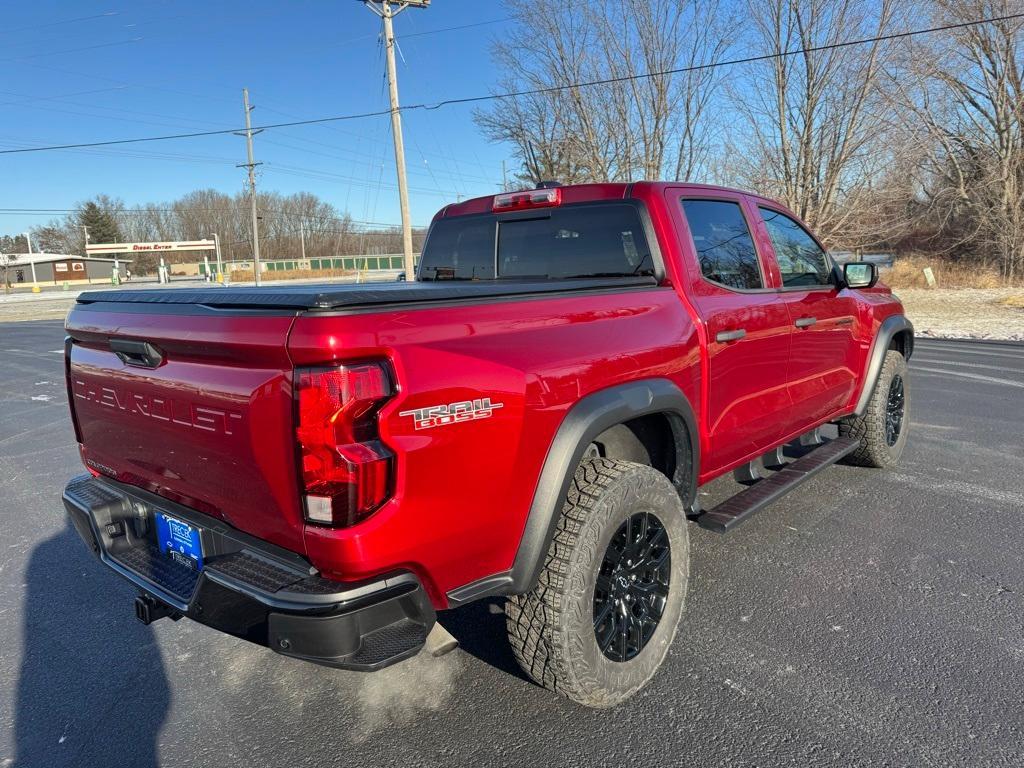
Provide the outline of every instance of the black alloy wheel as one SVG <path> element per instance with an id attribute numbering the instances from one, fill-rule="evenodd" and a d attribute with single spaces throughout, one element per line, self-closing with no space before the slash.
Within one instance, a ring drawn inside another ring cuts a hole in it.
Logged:
<path id="1" fill-rule="evenodd" d="M 886 441 L 888 446 L 893 447 L 898 440 L 902 430 L 905 410 L 905 402 L 904 383 L 901 375 L 895 375 L 890 383 L 886 405 L 885 420 Z"/>
<path id="2" fill-rule="evenodd" d="M 640 512 L 632 515 L 621 525 L 613 536 L 605 552 L 596 581 L 593 609 L 595 635 L 601 652 L 611 661 L 624 662 L 633 659 L 641 652 L 653 635 L 665 610 L 671 579 L 671 561 L 669 540 L 664 525 L 653 513 Z"/>

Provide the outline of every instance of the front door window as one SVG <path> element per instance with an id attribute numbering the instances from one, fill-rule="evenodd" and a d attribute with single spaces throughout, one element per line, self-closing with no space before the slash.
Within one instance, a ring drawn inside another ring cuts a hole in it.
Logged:
<path id="1" fill-rule="evenodd" d="M 832 284 L 831 265 L 824 251 L 812 237 L 793 219 L 777 211 L 766 208 L 758 208 L 762 217 L 773 245 L 782 278 L 783 287 L 809 287 Z"/>

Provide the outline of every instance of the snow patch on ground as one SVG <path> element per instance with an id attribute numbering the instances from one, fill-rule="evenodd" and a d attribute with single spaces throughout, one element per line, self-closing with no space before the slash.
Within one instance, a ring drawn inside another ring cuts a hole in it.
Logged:
<path id="1" fill-rule="evenodd" d="M 1003 304 L 1006 299 L 1024 294 L 1024 290 L 1018 289 L 899 289 L 894 292 L 903 302 L 907 316 L 913 323 L 918 337 L 1008 340 L 1024 341 L 1024 309 Z"/>

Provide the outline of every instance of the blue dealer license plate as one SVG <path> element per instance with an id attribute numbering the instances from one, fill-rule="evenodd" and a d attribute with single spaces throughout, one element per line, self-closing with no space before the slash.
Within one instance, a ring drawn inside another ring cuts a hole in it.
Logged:
<path id="1" fill-rule="evenodd" d="M 172 559 L 195 570 L 201 570 L 203 561 L 200 534 L 200 529 L 158 512 L 155 516 L 157 538 L 160 551 Z"/>

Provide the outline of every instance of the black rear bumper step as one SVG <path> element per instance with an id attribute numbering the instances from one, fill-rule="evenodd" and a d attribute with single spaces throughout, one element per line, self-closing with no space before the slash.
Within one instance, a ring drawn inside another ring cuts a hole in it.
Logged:
<path id="1" fill-rule="evenodd" d="M 139 588 L 141 594 L 135 605 L 136 616 L 146 624 L 166 616 L 176 620 L 182 616 L 299 659 L 344 669 L 376 670 L 418 653 L 436 620 L 434 608 L 418 578 L 408 571 L 356 582 L 341 582 L 322 578 L 306 560 L 233 529 L 206 515 L 129 486 L 85 475 L 69 481 L 63 495 L 64 505 L 80 537 L 103 563 Z M 159 509 L 200 528 L 205 561 L 201 571 L 167 557 L 157 549 L 152 526 L 146 521 Z"/>
<path id="2" fill-rule="evenodd" d="M 764 479 L 760 480 L 709 510 L 693 518 L 703 528 L 720 533 L 728 532 L 755 513 L 772 503 L 822 470 L 838 461 L 855 450 L 860 442 L 856 438 L 840 437 L 828 441 Z"/>

